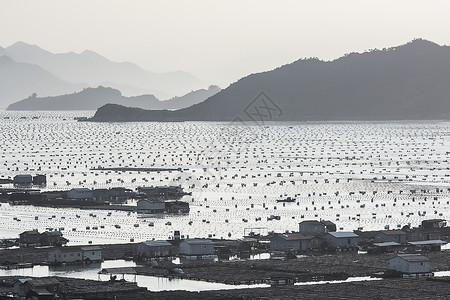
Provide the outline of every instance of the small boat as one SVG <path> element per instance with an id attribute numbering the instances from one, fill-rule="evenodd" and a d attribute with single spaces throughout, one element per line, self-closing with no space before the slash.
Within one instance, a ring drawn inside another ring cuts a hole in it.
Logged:
<path id="1" fill-rule="evenodd" d="M 275 201 L 277 202 L 293 202 L 297 199 L 289 197 L 288 197 L 285 199 L 279 199 Z"/>

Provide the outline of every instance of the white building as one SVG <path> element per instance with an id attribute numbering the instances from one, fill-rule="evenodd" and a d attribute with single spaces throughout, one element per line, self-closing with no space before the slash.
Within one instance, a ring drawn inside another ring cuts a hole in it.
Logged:
<path id="1" fill-rule="evenodd" d="M 48 253 L 48 263 L 68 263 L 81 262 L 102 261 L 102 248 L 94 246 L 90 246 L 88 247 L 63 247 L 57 248 L 53 250 Z"/>
<path id="2" fill-rule="evenodd" d="M 63 247 L 61 248 L 57 248 L 53 250 L 48 253 L 48 262 L 51 263 L 70 263 L 80 261 L 82 261 L 83 257 L 83 254 L 80 248 L 76 247 Z"/>
<path id="3" fill-rule="evenodd" d="M 83 261 L 89 262 L 90 261 L 101 261 L 102 259 L 102 248 L 94 246 L 88 246 L 86 247 L 81 247 L 82 252 L 83 256 Z"/>
<path id="4" fill-rule="evenodd" d="M 388 269 L 408 274 L 421 273 L 429 273 L 431 270 L 429 259 L 427 257 L 417 254 L 399 254 L 388 261 Z"/>
<path id="5" fill-rule="evenodd" d="M 180 254 L 187 255 L 213 255 L 214 253 L 214 246 L 212 242 L 212 241 L 204 239 L 187 239 L 180 243 L 179 250 Z"/>

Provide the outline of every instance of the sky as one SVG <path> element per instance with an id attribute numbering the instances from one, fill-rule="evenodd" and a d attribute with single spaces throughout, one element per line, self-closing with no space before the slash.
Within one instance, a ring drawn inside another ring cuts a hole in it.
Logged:
<path id="1" fill-rule="evenodd" d="M 442 45 L 450 45 L 450 1 L 388 0 L 367 1 L 363 0 L 313 0 L 309 1 L 295 0 L 229 0 L 225 1 L 205 0 L 47 0 L 0 0 L 0 46 L 6 47 L 18 41 L 34 44 L 54 53 L 74 51 L 78 53 L 88 49 L 96 52 L 114 61 L 128 61 L 133 62 L 150 71 L 163 72 L 179 70 L 189 72 L 207 82 L 219 84 L 222 88 L 248 74 L 270 70 L 301 58 L 316 57 L 325 60 L 332 60 L 351 52 L 361 52 L 376 48 L 380 49 L 400 45 L 417 38 L 424 38 Z"/>

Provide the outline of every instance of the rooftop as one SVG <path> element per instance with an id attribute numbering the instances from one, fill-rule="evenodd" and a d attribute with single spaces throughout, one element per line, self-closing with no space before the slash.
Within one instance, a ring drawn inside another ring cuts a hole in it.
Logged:
<path id="1" fill-rule="evenodd" d="M 21 234 L 18 235 L 26 234 L 35 235 L 40 235 L 40 233 L 36 230 L 31 230 L 29 231 L 22 232 Z"/>
<path id="2" fill-rule="evenodd" d="M 141 242 L 148 246 L 152 247 L 155 246 L 171 246 L 173 245 L 168 242 L 164 240 L 157 240 L 153 241 L 149 240 L 147 241 Z"/>
<path id="3" fill-rule="evenodd" d="M 380 247 L 387 247 L 394 246 L 398 246 L 402 245 L 400 243 L 392 242 L 384 242 L 380 243 L 374 243 L 375 246 Z"/>
<path id="4" fill-rule="evenodd" d="M 276 235 L 286 240 L 308 240 L 314 238 L 313 236 L 306 236 L 299 233 L 289 233 L 287 234 L 280 234 Z"/>
<path id="5" fill-rule="evenodd" d="M 405 260 L 409 262 L 425 262 L 430 260 L 426 257 L 418 254 L 398 254 L 397 256 L 404 259 Z"/>
<path id="6" fill-rule="evenodd" d="M 406 233 L 400 230 L 384 230 L 379 232 L 386 234 L 387 235 L 395 235 L 399 234 L 402 235 L 406 235 Z"/>
<path id="7" fill-rule="evenodd" d="M 427 241 L 423 241 L 409 242 L 409 244 L 414 245 L 442 245 L 447 244 L 447 242 L 440 240 L 425 240 Z"/>
<path id="8" fill-rule="evenodd" d="M 189 244 L 213 244 L 211 240 L 203 239 L 187 239 L 183 242 L 185 242 Z"/>
<path id="9" fill-rule="evenodd" d="M 81 250 L 86 251 L 95 251 L 102 250 L 102 248 L 98 246 L 87 246 L 83 247 L 80 247 Z"/>
<path id="10" fill-rule="evenodd" d="M 34 278 L 31 280 L 27 281 L 30 285 L 35 286 L 45 286 L 57 284 L 60 284 L 60 282 L 57 278 L 51 277 L 46 277 L 42 278 Z"/>
<path id="11" fill-rule="evenodd" d="M 336 238 L 348 238 L 359 237 L 358 235 L 352 232 L 330 232 L 326 234 L 328 234 L 331 235 Z"/>

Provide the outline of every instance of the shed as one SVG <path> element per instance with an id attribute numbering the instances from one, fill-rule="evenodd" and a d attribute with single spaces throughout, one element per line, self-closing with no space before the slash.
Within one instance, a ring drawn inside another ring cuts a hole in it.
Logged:
<path id="1" fill-rule="evenodd" d="M 397 243 L 404 244 L 407 242 L 407 234 L 404 232 L 400 230 L 384 230 L 377 233 L 374 238 L 374 241 L 378 243 L 387 242 L 393 242 Z"/>
<path id="2" fill-rule="evenodd" d="M 398 254 L 398 255 L 388 260 L 388 270 L 392 270 L 403 273 L 407 274 L 424 273 L 429 273 L 431 269 L 429 260 L 427 257 L 417 254 Z"/>
<path id="3" fill-rule="evenodd" d="M 137 209 L 138 213 L 163 213 L 165 209 L 165 202 L 161 201 L 151 201 L 146 199 L 142 199 L 137 202 Z"/>
<path id="4" fill-rule="evenodd" d="M 187 239 L 180 243 L 180 251 L 179 249 L 180 254 L 188 255 L 213 255 L 214 253 L 214 246 L 211 240 L 203 239 Z"/>
<path id="5" fill-rule="evenodd" d="M 166 241 L 162 240 L 157 240 L 155 241 L 145 241 L 140 243 L 136 245 L 135 252 L 136 256 L 141 257 L 147 257 L 145 258 L 155 257 L 168 256 L 172 254 L 172 244 Z"/>
<path id="6" fill-rule="evenodd" d="M 336 248 L 347 249 L 357 247 L 359 239 L 358 235 L 352 232 L 330 232 L 321 237 L 329 246 Z"/>
<path id="7" fill-rule="evenodd" d="M 308 249 L 317 248 L 312 245 L 313 236 L 306 236 L 299 233 L 292 233 L 288 234 L 275 234 L 270 240 L 270 250 L 281 251 L 291 250 L 302 251 L 307 251 Z"/>

